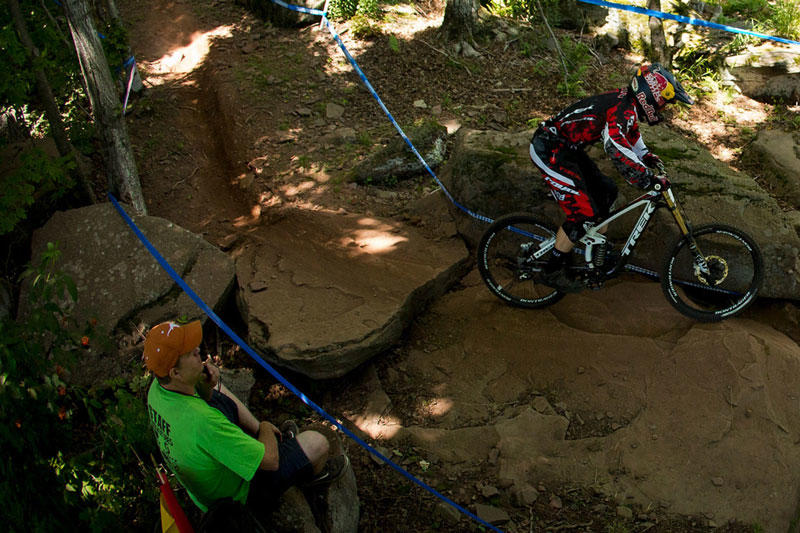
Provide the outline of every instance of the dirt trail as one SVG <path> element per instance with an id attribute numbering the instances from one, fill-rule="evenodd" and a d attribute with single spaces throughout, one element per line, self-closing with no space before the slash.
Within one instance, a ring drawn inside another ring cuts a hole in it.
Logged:
<path id="1" fill-rule="evenodd" d="M 637 530 L 700 530 L 735 519 L 758 524 L 768 531 L 784 531 L 794 512 L 800 469 L 795 443 L 800 437 L 796 395 L 800 348 L 785 333 L 793 328 L 790 315 L 764 308 L 720 325 L 696 325 L 668 307 L 657 285 L 628 277 L 598 292 L 571 296 L 547 311 L 525 312 L 502 305 L 485 290 L 474 272 L 423 315 L 391 353 L 335 384 L 308 384 L 323 397 L 322 405 L 341 415 L 410 470 L 465 506 L 490 505 L 508 512 L 507 531 L 544 530 L 551 527 L 596 532 L 620 521 Z M 270 221 L 286 208 L 390 217 L 405 225 L 413 202 L 430 190 L 428 183 L 410 183 L 390 193 L 349 185 L 341 176 L 368 148 L 394 133 L 342 60 L 326 32 L 269 28 L 226 0 L 199 4 L 186 1 L 124 0 L 119 6 L 130 26 L 132 43 L 148 89 L 129 121 L 150 213 L 167 218 L 234 253 L 243 242 L 267 240 Z M 408 93 L 446 104 L 441 119 L 472 121 L 477 126 L 521 112 L 510 106 L 446 105 L 460 94 L 451 85 L 481 85 L 477 75 L 442 71 L 440 54 L 427 44 L 415 44 L 425 58 L 374 52 L 369 43 L 354 43 L 382 73 L 371 79 L 401 122 L 411 121 L 424 112 L 412 106 Z M 350 446 L 363 504 L 362 531 L 466 530 L 475 525 L 453 521 L 437 502 Z M 260 376 L 255 405 L 272 413 L 287 406 L 268 378 Z M 524 86 L 530 65 L 502 72 L 490 60 L 482 68 L 491 80 L 500 75 L 510 87 Z M 330 101 L 346 106 L 347 122 L 325 117 Z M 416 14 L 422 33 L 437 21 Z M 339 142 L 345 127 L 355 130 L 355 141 Z M 693 519 L 670 519 L 670 512 L 695 515 Z M 762 314 L 779 329 L 756 322 Z"/>
<path id="2" fill-rule="evenodd" d="M 131 31 L 131 42 L 147 88 L 147 97 L 136 107 L 129 123 L 141 168 L 143 189 L 150 214 L 166 218 L 215 242 L 249 220 L 253 203 L 235 184 L 236 171 L 225 146 L 226 140 L 214 126 L 220 115 L 213 90 L 207 86 L 204 63 L 214 42 L 229 38 L 234 21 L 203 24 L 188 5 L 181 2 L 132 2 L 121 4 L 127 18 L 138 31 Z"/>

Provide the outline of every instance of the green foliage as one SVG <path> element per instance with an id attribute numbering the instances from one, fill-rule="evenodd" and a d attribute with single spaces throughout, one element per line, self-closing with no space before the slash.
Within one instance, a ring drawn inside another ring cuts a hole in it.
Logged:
<path id="1" fill-rule="evenodd" d="M 155 443 L 149 430 L 143 398 L 144 378 L 108 383 L 88 391 L 69 386 L 65 377 L 83 353 L 98 343 L 93 326 L 76 324 L 68 311 L 78 302 L 75 283 L 55 268 L 60 254 L 56 245 L 50 243 L 37 266 L 28 268 L 24 275 L 29 287 L 25 317 L 18 321 L 7 318 L 0 320 L 0 436 L 7 459 L 0 464 L 0 497 L 4 503 L 4 529 L 11 531 L 47 531 L 64 530 L 101 531 L 126 529 L 137 512 L 152 518 L 157 499 L 155 484 L 143 481 L 134 461 L 132 447 L 144 455 L 155 451 Z"/>
<path id="2" fill-rule="evenodd" d="M 389 35 L 388 40 L 389 48 L 395 53 L 399 53 L 400 51 L 399 41 L 396 36 L 393 35 Z"/>
<path id="3" fill-rule="evenodd" d="M 720 2 L 726 21 L 747 21 L 758 31 L 790 39 L 800 39 L 800 6 L 796 0 L 776 0 L 772 2 L 765 0 L 729 0 Z"/>
<path id="4" fill-rule="evenodd" d="M 522 19 L 527 18 L 530 14 L 532 9 L 535 9 L 535 2 L 531 0 L 490 0 L 485 4 L 489 10 L 496 15 L 506 17 L 517 19 Z"/>
<path id="5" fill-rule="evenodd" d="M 359 16 L 360 15 L 373 18 L 378 17 L 381 13 L 381 9 L 378 0 L 358 0 L 358 4 L 356 12 Z"/>
<path id="6" fill-rule="evenodd" d="M 730 0 L 722 2 L 723 14 L 727 16 L 737 16 L 740 18 L 757 18 L 767 13 L 769 6 L 767 0 Z"/>
<path id="7" fill-rule="evenodd" d="M 33 66 L 43 70 L 54 96 L 71 141 L 76 148 L 85 153 L 93 152 L 92 139 L 94 134 L 91 117 L 87 113 L 88 109 L 80 67 L 69 36 L 68 26 L 62 10 L 55 3 L 32 0 L 19 0 L 27 31 L 39 53 L 32 66 L 18 37 L 6 3 L 0 3 L 0 72 L 4 73 L 0 78 L 0 111 L 10 107 L 25 112 L 21 114 L 35 137 L 48 134 L 49 124 L 43 118 L 43 106 L 36 89 Z M 114 77 L 120 81 L 120 90 L 126 73 L 121 67 L 128 55 L 127 35 L 121 27 L 95 20 L 96 28 L 103 37 L 101 41 Z"/>
<path id="8" fill-rule="evenodd" d="M 351 21 L 351 31 L 356 38 L 363 39 L 367 39 L 374 38 L 382 34 L 381 27 L 377 24 L 373 24 L 368 17 L 362 14 L 356 14 Z"/>
<path id="9" fill-rule="evenodd" d="M 38 148 L 33 148 L 20 154 L 20 167 L 6 176 L 2 183 L 3 193 L 0 197 L 0 235 L 12 232 L 18 223 L 26 218 L 29 209 L 36 199 L 46 196 L 52 201 L 56 200 L 70 190 L 74 184 L 68 172 L 74 165 L 74 161 L 69 158 L 60 158 L 52 159 L 42 150 Z"/>
<path id="10" fill-rule="evenodd" d="M 355 15 L 358 7 L 358 0 L 331 0 L 328 5 L 328 15 L 331 20 L 345 20 L 349 19 Z"/>
<path id="11" fill-rule="evenodd" d="M 561 81 L 557 87 L 560 93 L 566 96 L 579 97 L 587 96 L 587 92 L 584 88 L 586 71 L 588 70 L 592 57 L 588 46 L 581 41 L 565 37 L 561 39 L 561 48 L 565 55 L 568 68 L 566 79 Z"/>
<path id="12" fill-rule="evenodd" d="M 357 15 L 367 18 L 375 18 L 379 17 L 382 11 L 380 6 L 377 0 L 330 0 L 328 7 L 328 15 L 331 20 L 347 20 L 352 18 Z"/>
<path id="13" fill-rule="evenodd" d="M 60 10 L 51 10 L 51 14 L 60 18 L 58 25 L 52 22 L 44 8 L 45 4 L 28 0 L 20 0 L 21 8 L 25 18 L 26 28 L 39 53 L 35 65 L 44 71 L 56 99 L 60 106 L 64 106 L 81 87 L 80 70 L 74 49 L 69 45 L 69 39 L 62 29 L 67 27 L 64 17 L 60 15 Z M 17 37 L 7 6 L 4 2 L 0 7 L 0 72 L 8 73 L 0 78 L 0 109 L 7 107 L 21 108 L 27 105 L 34 116 L 41 113 L 39 98 L 35 90 L 34 74 L 24 48 Z"/>
<path id="14" fill-rule="evenodd" d="M 779 36 L 790 39 L 796 39 L 800 38 L 800 5 L 798 5 L 797 0 L 777 0 L 772 7 L 772 13 L 769 19 Z"/>
<path id="15" fill-rule="evenodd" d="M 481 4 L 493 13 L 499 16 L 507 17 L 519 20 L 530 20 L 541 16 L 538 10 L 536 0 L 482 0 Z M 540 0 L 544 15 L 552 25 L 558 25 L 562 17 L 560 9 L 559 0 Z"/>
<path id="16" fill-rule="evenodd" d="M 800 114 L 796 111 L 795 111 L 782 104 L 774 106 L 767 120 L 774 127 L 779 127 L 786 131 L 796 131 L 800 130 Z"/>

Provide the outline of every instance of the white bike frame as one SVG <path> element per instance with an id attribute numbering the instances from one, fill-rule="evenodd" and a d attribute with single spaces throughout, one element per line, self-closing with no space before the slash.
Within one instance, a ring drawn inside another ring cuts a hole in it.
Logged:
<path id="1" fill-rule="evenodd" d="M 592 253 L 594 245 L 604 244 L 608 240 L 600 230 L 629 212 L 641 207 L 642 211 L 637 222 L 631 231 L 620 253 L 620 259 L 627 257 L 632 251 L 641 235 L 658 207 L 657 202 L 659 196 L 663 197 L 669 210 L 672 214 L 684 236 L 690 236 L 689 226 L 683 215 L 671 190 L 668 188 L 664 190 L 655 189 L 647 192 L 622 208 L 613 212 L 607 219 L 585 226 L 585 234 L 578 242 L 584 245 L 583 255 L 587 264 L 592 264 Z M 707 263 L 697 247 L 695 240 L 690 237 L 689 242 L 689 248 L 695 258 L 696 263 L 695 267 L 702 272 L 708 272 Z M 542 243 L 534 253 L 532 257 L 539 259 L 554 247 L 556 239 L 554 235 Z M 620 261 L 617 266 L 623 265 L 625 261 Z"/>

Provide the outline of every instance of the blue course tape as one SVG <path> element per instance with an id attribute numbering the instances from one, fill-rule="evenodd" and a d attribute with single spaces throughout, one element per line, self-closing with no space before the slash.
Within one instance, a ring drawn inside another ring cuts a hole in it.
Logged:
<path id="1" fill-rule="evenodd" d="M 800 42 L 759 33 L 731 26 L 710 22 L 700 19 L 656 11 L 636 6 L 633 6 L 600 0 L 578 0 L 584 3 L 616 9 L 624 10 L 650 16 L 665 19 L 669 19 L 689 24 L 727 31 L 774 41 L 786 44 L 795 45 L 800 45 Z"/>
<path id="2" fill-rule="evenodd" d="M 328 19 L 323 15 L 323 20 L 328 28 L 332 36 L 366 87 L 377 102 L 399 134 L 422 164 L 426 170 L 434 179 L 448 198 L 455 206 L 474 218 L 487 223 L 492 223 L 493 219 L 474 212 L 458 202 L 446 188 L 418 151 L 391 114 L 346 47 Z"/>
<path id="3" fill-rule="evenodd" d="M 498 532 L 503 533 L 500 529 L 485 521 L 445 496 L 392 461 L 345 427 L 310 399 L 279 373 L 258 354 L 225 323 L 221 319 L 189 286 L 172 267 L 140 230 L 110 192 L 108 198 L 124 220 L 148 251 L 175 282 L 198 306 L 208 317 L 251 357 L 275 378 L 306 404 L 362 447 L 383 461 L 411 481 L 484 526 Z"/>
<path id="4" fill-rule="evenodd" d="M 325 17 L 326 14 L 325 11 L 319 10 L 291 4 L 286 3 L 281 0 L 270 0 L 274 3 L 278 5 L 287 9 L 299 12 Z"/>

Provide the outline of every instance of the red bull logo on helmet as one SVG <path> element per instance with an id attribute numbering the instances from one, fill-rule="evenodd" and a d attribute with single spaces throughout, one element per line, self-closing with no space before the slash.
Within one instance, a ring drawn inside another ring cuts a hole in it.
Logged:
<path id="1" fill-rule="evenodd" d="M 644 77 L 648 85 L 658 107 L 662 107 L 675 96 L 674 88 L 667 78 L 658 73 L 652 72 L 646 72 Z"/>
<path id="2" fill-rule="evenodd" d="M 644 111 L 647 116 L 647 121 L 652 124 L 659 121 L 659 118 L 656 110 L 647 100 L 646 95 L 641 91 L 634 93 L 641 107 Z"/>

